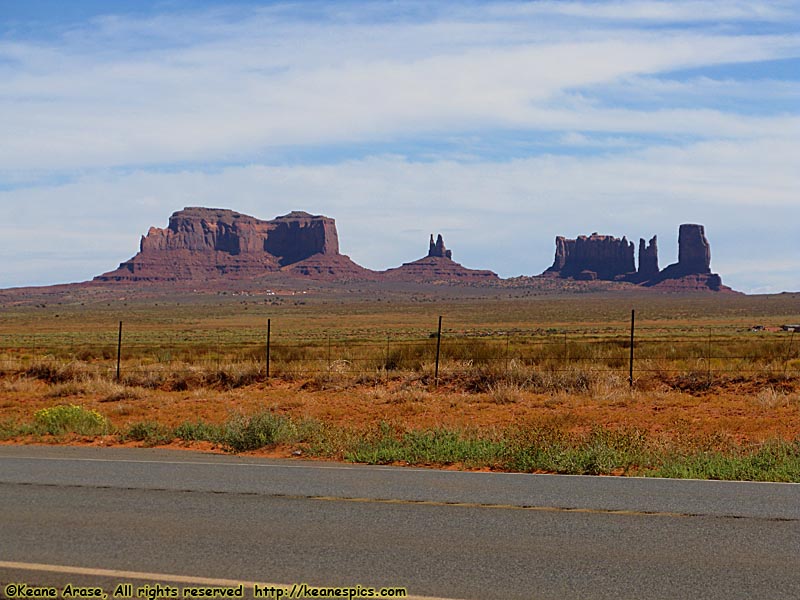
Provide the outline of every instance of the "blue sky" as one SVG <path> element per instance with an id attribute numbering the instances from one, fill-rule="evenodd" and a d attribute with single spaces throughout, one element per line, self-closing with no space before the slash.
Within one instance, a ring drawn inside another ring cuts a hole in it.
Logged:
<path id="1" fill-rule="evenodd" d="M 678 224 L 703 222 L 712 245 L 712 266 L 728 285 L 749 292 L 800 291 L 800 6 L 796 1 L 655 0 L 500 2 L 338 2 L 0 0 L 0 205 L 5 210 L 0 229 L 0 287 L 86 280 L 132 256 L 149 225 L 164 226 L 171 212 L 192 205 L 224 207 L 268 219 L 295 209 L 336 217 L 342 250 L 362 265 L 381 270 L 422 256 L 430 233 L 442 232 L 457 261 L 508 276 L 537 274 L 551 264 L 555 237 L 601 232 L 636 239 L 658 234 L 661 267 L 676 261 Z"/>

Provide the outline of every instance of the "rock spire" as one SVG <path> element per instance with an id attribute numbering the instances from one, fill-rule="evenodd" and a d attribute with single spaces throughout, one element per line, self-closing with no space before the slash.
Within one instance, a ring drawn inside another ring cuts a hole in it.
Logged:
<path id="1" fill-rule="evenodd" d="M 430 257 L 440 257 L 450 259 L 452 259 L 452 251 L 445 248 L 442 235 L 438 234 L 436 241 L 434 242 L 433 234 L 431 234 L 430 239 L 429 250 L 427 256 Z"/>

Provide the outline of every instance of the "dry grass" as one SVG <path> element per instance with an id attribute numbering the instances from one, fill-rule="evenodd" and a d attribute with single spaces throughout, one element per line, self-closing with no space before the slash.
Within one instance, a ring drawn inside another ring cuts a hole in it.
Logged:
<path id="1" fill-rule="evenodd" d="M 0 379 L 0 394 L 7 393 L 31 393 L 37 389 L 37 381 L 25 376 L 18 377 L 6 378 Z"/>
<path id="2" fill-rule="evenodd" d="M 525 425 L 546 426 L 580 436 L 595 427 L 638 429 L 663 440 L 689 435 L 758 442 L 772 438 L 793 439 L 800 430 L 800 338 L 777 332 L 750 333 L 749 325 L 799 321 L 796 299 L 788 296 L 765 298 L 707 296 L 686 297 L 590 295 L 583 297 L 499 297 L 525 291 L 431 290 L 413 300 L 402 290 L 388 302 L 371 299 L 370 294 L 304 297 L 305 305 L 286 303 L 243 307 L 242 300 L 194 294 L 120 303 L 115 295 L 94 300 L 55 307 L 53 298 L 43 297 L 35 307 L 12 308 L 0 324 L 0 420 L 28 421 L 35 410 L 70 401 L 100 412 L 120 428 L 140 422 L 176 427 L 185 422 L 224 423 L 233 412 L 249 415 L 268 408 L 292 419 L 313 418 L 326 425 L 370 429 L 388 421 L 403 430 L 442 427 L 490 430 Z M 627 326 L 633 305 L 637 310 L 636 366 L 632 390 L 627 379 Z M 435 339 L 431 338 L 438 313 L 446 316 L 438 383 L 434 375 Z M 265 378 L 263 335 L 265 317 L 273 318 L 271 380 Z M 116 322 L 126 318 L 121 382 L 115 382 Z"/>
<path id="3" fill-rule="evenodd" d="M 501 405 L 508 404 L 514 404 L 520 401 L 523 396 L 523 388 L 518 384 L 511 382 L 500 382 L 489 386 L 488 393 L 491 402 Z"/>
<path id="4" fill-rule="evenodd" d="M 773 409 L 781 407 L 791 407 L 800 408 L 800 394 L 796 393 L 788 393 L 784 391 L 774 389 L 773 387 L 768 387 L 761 390 L 755 395 L 755 399 L 758 405 L 765 409 Z"/>
<path id="5" fill-rule="evenodd" d="M 477 392 L 475 379 L 450 378 L 437 388 L 422 375 L 414 374 L 382 382 L 357 383 L 355 379 L 284 381 L 278 379 L 232 388 L 216 385 L 188 389 L 134 387 L 109 381 L 81 379 L 71 383 L 49 383 L 25 377 L 0 379 L 0 421 L 11 420 L 26 421 L 34 411 L 63 402 L 74 402 L 98 411 L 119 426 L 138 421 L 159 422 L 173 426 L 188 420 L 204 419 L 215 424 L 222 421 L 232 410 L 247 414 L 264 407 L 298 418 L 308 417 L 339 426 L 371 427 L 383 421 L 400 423 L 405 427 L 507 427 L 522 423 L 554 423 L 576 433 L 594 427 L 633 427 L 668 437 L 682 431 L 703 436 L 719 432 L 737 440 L 761 441 L 774 437 L 792 440 L 800 429 L 800 382 L 796 379 L 781 380 L 777 386 L 768 381 L 742 382 L 706 391 L 682 391 L 655 381 L 649 386 L 630 387 L 623 377 L 594 375 L 579 386 L 574 383 L 587 375 L 579 373 L 550 373 L 537 378 L 482 380 Z"/>

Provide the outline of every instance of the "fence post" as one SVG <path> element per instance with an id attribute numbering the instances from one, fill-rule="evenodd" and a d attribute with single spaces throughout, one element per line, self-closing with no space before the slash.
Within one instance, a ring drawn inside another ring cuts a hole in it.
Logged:
<path id="1" fill-rule="evenodd" d="M 792 329 L 788 345 L 787 346 L 786 359 L 785 357 L 784 364 L 783 374 L 785 378 L 788 367 L 788 364 L 791 356 L 791 352 L 793 340 L 795 332 L 795 329 Z"/>
<path id="2" fill-rule="evenodd" d="M 217 338 L 217 342 L 216 349 L 217 347 L 216 358 L 216 370 L 219 372 L 221 369 L 221 347 L 222 349 L 221 334 L 218 328 L 216 336 Z"/>
<path id="3" fill-rule="evenodd" d="M 507 330 L 506 335 L 506 339 L 505 358 L 505 374 L 508 378 L 509 366 L 509 361 L 510 339 L 510 334 Z"/>
<path id="4" fill-rule="evenodd" d="M 119 322 L 118 341 L 117 355 L 116 374 L 116 382 L 119 383 L 120 381 L 120 374 L 121 354 L 122 336 L 123 322 L 121 321 Z"/>
<path id="5" fill-rule="evenodd" d="M 387 382 L 388 380 L 389 361 L 390 351 L 390 335 L 391 334 L 387 333 L 386 340 L 386 348 L 384 366 L 384 374 Z"/>
<path id="6" fill-rule="evenodd" d="M 266 343 L 266 363 L 265 374 L 267 382 L 270 378 L 270 362 L 271 340 L 271 319 L 268 318 L 267 322 Z"/>
<path id="7" fill-rule="evenodd" d="M 440 355 L 441 341 L 442 319 L 441 314 L 438 319 L 437 343 L 435 365 L 435 387 L 439 388 L 438 387 L 439 377 L 439 369 Z"/>
<path id="8" fill-rule="evenodd" d="M 633 308 L 631 312 L 630 345 L 629 372 L 629 385 L 632 389 L 633 385 L 634 352 L 635 318 L 635 311 Z"/>

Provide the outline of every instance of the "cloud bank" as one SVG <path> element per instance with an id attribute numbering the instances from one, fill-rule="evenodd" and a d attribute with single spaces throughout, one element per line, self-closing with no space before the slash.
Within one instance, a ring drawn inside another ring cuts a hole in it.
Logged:
<path id="1" fill-rule="evenodd" d="M 800 10 L 792 2 L 623 2 L 389 3 L 207 4 L 203 10 L 176 12 L 156 3 L 145 15 L 97 14 L 87 20 L 51 23 L 36 36 L 27 28 L 6 31 L 0 49 L 0 199 L 7 215 L 0 227 L 1 286 L 50 283 L 88 278 L 133 255 L 139 235 L 185 205 L 223 206 L 268 219 L 297 208 L 336 217 L 344 251 L 369 268 L 387 268 L 421 255 L 429 233 L 441 231 L 459 262 L 509 275 L 538 273 L 551 262 L 553 237 L 598 231 L 632 237 L 659 235 L 663 264 L 674 261 L 677 227 L 682 222 L 704 222 L 714 250 L 713 266 L 731 286 L 750 291 L 800 290 L 800 248 L 795 231 L 800 211 Z"/>

